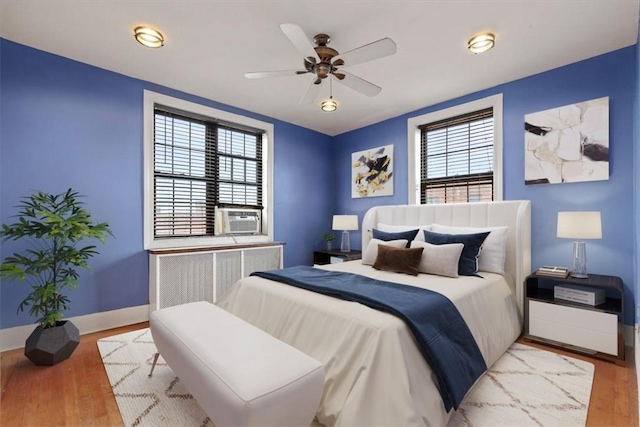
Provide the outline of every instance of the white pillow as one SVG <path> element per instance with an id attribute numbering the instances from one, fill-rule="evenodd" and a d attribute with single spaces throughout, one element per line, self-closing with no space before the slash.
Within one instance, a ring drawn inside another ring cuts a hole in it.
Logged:
<path id="1" fill-rule="evenodd" d="M 490 272 L 505 275 L 506 250 L 508 230 L 508 226 L 490 227 L 458 227 L 433 224 L 431 231 L 447 234 L 467 234 L 490 231 L 490 233 L 485 240 L 478 258 L 478 271 Z"/>
<path id="2" fill-rule="evenodd" d="M 362 256 L 362 263 L 366 265 L 373 265 L 378 255 L 378 245 L 381 244 L 398 248 L 406 248 L 408 241 L 404 239 L 385 241 L 373 238 L 369 242 L 365 251 Z"/>
<path id="3" fill-rule="evenodd" d="M 459 260 L 465 244 L 457 243 L 437 245 L 424 242 L 418 242 L 414 240 L 411 243 L 411 248 L 419 247 L 423 247 L 422 257 L 418 268 L 419 272 L 449 277 L 458 278 L 458 268 Z"/>
<path id="4" fill-rule="evenodd" d="M 421 230 L 426 230 L 431 231 L 431 225 L 413 225 L 415 226 L 407 225 L 391 225 L 382 223 L 378 223 L 376 228 L 381 231 L 386 232 L 399 232 L 408 231 L 412 230 L 419 229 L 414 241 L 419 241 L 424 242 L 425 240 L 424 234 Z"/>

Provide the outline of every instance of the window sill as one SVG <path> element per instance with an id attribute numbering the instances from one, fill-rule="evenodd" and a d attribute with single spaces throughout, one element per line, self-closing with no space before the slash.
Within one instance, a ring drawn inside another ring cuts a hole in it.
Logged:
<path id="1" fill-rule="evenodd" d="M 180 249 L 184 250 L 189 249 L 228 247 L 238 247 L 246 245 L 252 245 L 268 243 L 273 243 L 268 235 L 250 235 L 246 236 L 240 235 L 234 236 L 226 236 L 204 237 L 198 238 L 194 237 L 188 238 L 176 238 L 154 239 L 149 242 L 145 242 L 144 249 L 149 251 L 160 250 L 175 250 Z"/>
<path id="2" fill-rule="evenodd" d="M 207 252 L 233 250 L 257 248 L 276 246 L 283 246 L 285 242 L 265 242 L 263 243 L 254 243 L 244 244 L 224 245 L 208 246 L 198 247 L 159 249 L 148 250 L 150 254 L 161 255 L 181 253 Z"/>

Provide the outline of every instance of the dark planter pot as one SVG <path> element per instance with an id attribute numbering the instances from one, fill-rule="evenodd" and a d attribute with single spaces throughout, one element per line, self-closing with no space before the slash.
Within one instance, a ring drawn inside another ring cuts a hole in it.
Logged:
<path id="1" fill-rule="evenodd" d="M 26 341 L 25 350 L 25 356 L 37 365 L 46 366 L 54 365 L 70 357 L 73 352 L 80 342 L 79 331 L 76 326 L 69 321 L 58 322 L 55 327 L 43 328 L 40 324 L 31 334 Z"/>

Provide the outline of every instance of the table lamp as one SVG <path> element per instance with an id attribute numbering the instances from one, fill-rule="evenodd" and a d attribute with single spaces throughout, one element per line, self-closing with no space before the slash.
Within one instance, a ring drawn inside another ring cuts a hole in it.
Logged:
<path id="1" fill-rule="evenodd" d="M 357 215 L 334 215 L 333 218 L 332 230 L 343 230 L 340 252 L 350 252 L 350 241 L 349 230 L 358 230 L 358 219 Z"/>
<path id="2" fill-rule="evenodd" d="M 572 212 L 558 212 L 557 229 L 557 237 L 562 238 L 571 238 L 575 239 L 573 247 L 573 262 L 571 276 L 575 278 L 587 278 L 587 268 L 586 247 L 585 243 L 582 239 L 602 239 L 601 215 L 599 211 L 574 211 Z"/>

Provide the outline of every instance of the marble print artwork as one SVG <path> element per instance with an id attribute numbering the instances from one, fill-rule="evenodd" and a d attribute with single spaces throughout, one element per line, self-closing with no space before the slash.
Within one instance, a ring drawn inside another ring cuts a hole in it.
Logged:
<path id="1" fill-rule="evenodd" d="M 609 180 L 609 97 L 596 99 L 558 108 L 525 115 L 525 184 L 562 183 L 605 180 Z"/>

